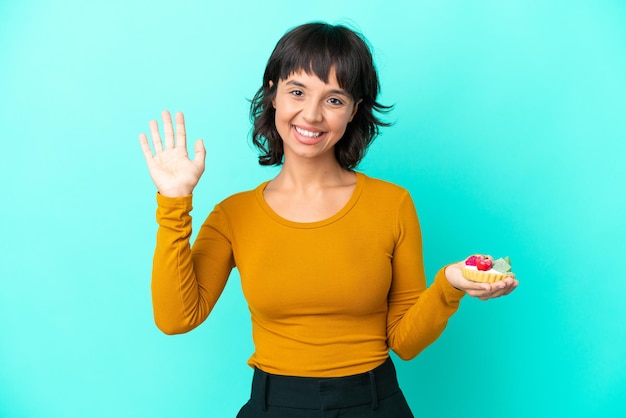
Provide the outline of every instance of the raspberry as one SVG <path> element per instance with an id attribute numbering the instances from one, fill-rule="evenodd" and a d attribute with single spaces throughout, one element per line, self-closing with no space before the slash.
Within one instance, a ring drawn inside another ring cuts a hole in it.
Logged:
<path id="1" fill-rule="evenodd" d="M 476 262 L 477 256 L 475 255 L 471 255 L 465 262 L 465 264 L 469 266 L 476 266 Z"/>
<path id="2" fill-rule="evenodd" d="M 483 255 L 476 257 L 476 268 L 480 271 L 486 271 L 491 269 L 492 265 L 492 257 L 488 256 L 481 256 Z"/>

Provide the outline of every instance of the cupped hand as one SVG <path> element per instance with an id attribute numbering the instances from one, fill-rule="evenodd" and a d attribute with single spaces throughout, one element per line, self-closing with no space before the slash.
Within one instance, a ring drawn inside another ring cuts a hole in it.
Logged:
<path id="1" fill-rule="evenodd" d="M 492 283 L 481 283 L 468 280 L 462 276 L 462 272 L 463 262 L 459 262 L 448 266 L 445 271 L 446 277 L 452 286 L 460 290 L 464 291 L 471 296 L 484 300 L 491 299 L 507 295 L 513 291 L 518 285 L 518 280 L 512 277 L 507 277 L 503 280 Z"/>
<path id="2" fill-rule="evenodd" d="M 140 144 L 151 176 L 160 194 L 169 197 L 182 197 L 191 194 L 205 169 L 205 158 L 206 152 L 202 140 L 198 138 L 194 147 L 195 158 L 191 161 L 187 152 L 185 127 L 183 114 L 179 111 L 175 115 L 176 128 L 174 133 L 170 111 L 163 111 L 162 116 L 164 128 L 164 135 L 165 143 L 162 144 L 157 121 L 152 120 L 149 125 L 154 154 L 151 149 L 145 132 L 139 135 Z"/>

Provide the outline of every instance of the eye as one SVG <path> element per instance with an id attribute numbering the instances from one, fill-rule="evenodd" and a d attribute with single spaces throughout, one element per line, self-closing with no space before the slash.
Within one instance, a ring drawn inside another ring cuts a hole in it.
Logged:
<path id="1" fill-rule="evenodd" d="M 297 97 L 301 97 L 303 94 L 304 93 L 300 90 L 294 90 L 290 91 L 290 94 Z"/>
<path id="2" fill-rule="evenodd" d="M 331 98 L 327 101 L 331 104 L 339 106 L 339 105 L 343 105 L 344 103 L 343 101 L 337 98 Z"/>

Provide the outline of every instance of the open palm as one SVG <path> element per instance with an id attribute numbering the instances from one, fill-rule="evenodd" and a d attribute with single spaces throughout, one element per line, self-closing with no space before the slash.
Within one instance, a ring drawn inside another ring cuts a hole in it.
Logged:
<path id="1" fill-rule="evenodd" d="M 140 142 L 150 174 L 160 194 L 169 197 L 180 197 L 190 195 L 197 184 L 204 170 L 206 152 L 202 140 L 196 141 L 194 148 L 195 155 L 194 160 L 190 160 L 186 147 L 186 134 L 183 114 L 178 111 L 175 115 L 176 128 L 175 133 L 169 111 L 163 111 L 162 116 L 164 128 L 164 145 L 161 139 L 157 121 L 153 120 L 150 123 L 150 133 L 154 150 L 154 155 L 151 149 L 146 134 L 142 133 L 139 137 Z"/>

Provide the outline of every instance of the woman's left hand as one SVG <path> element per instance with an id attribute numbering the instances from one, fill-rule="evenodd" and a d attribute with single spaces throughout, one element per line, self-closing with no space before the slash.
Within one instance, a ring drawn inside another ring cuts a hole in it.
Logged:
<path id="1" fill-rule="evenodd" d="M 464 291 L 471 296 L 478 298 L 481 300 L 487 300 L 507 295 L 513 291 L 518 285 L 518 280 L 511 277 L 507 277 L 503 280 L 492 283 L 481 283 L 468 280 L 463 277 L 462 272 L 463 262 L 459 262 L 448 266 L 445 271 L 445 275 L 451 285 L 460 290 Z"/>

